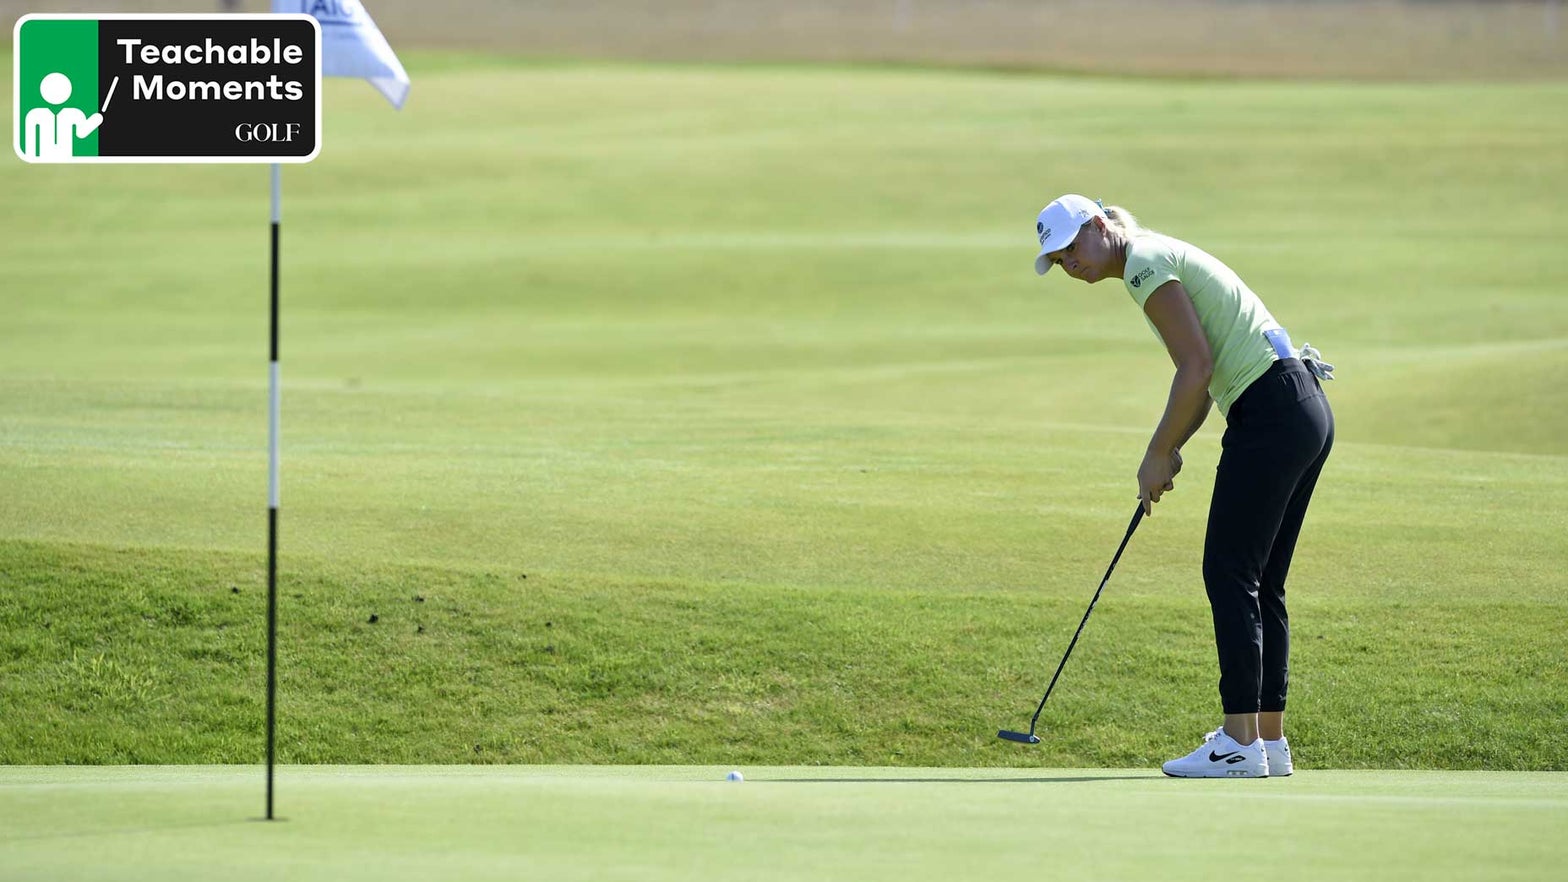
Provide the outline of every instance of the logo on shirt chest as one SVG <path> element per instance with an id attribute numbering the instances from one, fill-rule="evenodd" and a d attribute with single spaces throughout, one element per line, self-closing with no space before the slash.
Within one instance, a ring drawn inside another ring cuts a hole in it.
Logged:
<path id="1" fill-rule="evenodd" d="M 1135 275 L 1129 282 L 1132 287 L 1137 288 L 1141 287 L 1142 282 L 1150 278 L 1155 273 L 1152 268 L 1146 267 Z"/>

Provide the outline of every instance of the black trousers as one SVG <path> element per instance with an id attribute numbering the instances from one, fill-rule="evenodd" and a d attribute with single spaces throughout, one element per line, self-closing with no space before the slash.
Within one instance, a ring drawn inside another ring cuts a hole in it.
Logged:
<path id="1" fill-rule="evenodd" d="M 1224 714 L 1284 711 L 1286 703 L 1290 642 L 1285 585 L 1301 526 L 1317 480 L 1333 444 L 1335 419 L 1316 377 L 1296 358 L 1281 359 L 1245 390 L 1229 410 L 1211 503 L 1204 551 L 1203 574 L 1212 612 L 1220 673 L 1219 686 Z"/>

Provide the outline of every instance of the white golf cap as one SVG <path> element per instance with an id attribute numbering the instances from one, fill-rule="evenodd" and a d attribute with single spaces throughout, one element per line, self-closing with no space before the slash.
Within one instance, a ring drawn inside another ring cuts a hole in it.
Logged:
<path id="1" fill-rule="evenodd" d="M 1105 213 L 1097 202 L 1077 194 L 1067 194 L 1058 198 L 1041 210 L 1037 218 L 1037 234 L 1040 244 L 1040 250 L 1035 261 L 1035 271 L 1040 275 L 1047 273 L 1053 264 L 1045 255 L 1064 248 L 1073 241 L 1083 225 L 1096 216 L 1104 217 Z"/>

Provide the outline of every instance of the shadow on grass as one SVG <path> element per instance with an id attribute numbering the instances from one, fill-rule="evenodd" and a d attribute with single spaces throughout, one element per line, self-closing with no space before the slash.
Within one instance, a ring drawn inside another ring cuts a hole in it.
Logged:
<path id="1" fill-rule="evenodd" d="M 1147 778 L 1160 777 L 1159 773 L 1144 774 L 1060 777 L 1002 778 L 760 778 L 755 780 L 759 783 L 870 783 L 925 784 L 947 783 L 960 784 L 1015 783 L 1026 784 L 1075 783 L 1121 780 L 1142 780 Z"/>

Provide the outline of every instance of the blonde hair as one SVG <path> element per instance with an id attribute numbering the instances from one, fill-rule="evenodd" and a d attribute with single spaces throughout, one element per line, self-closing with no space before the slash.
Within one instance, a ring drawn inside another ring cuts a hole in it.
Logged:
<path id="1" fill-rule="evenodd" d="M 1151 233 L 1155 232 L 1141 226 L 1136 216 L 1123 207 L 1112 205 L 1103 207 L 1109 225 L 1114 227 L 1126 237 L 1130 238 L 1145 233 Z"/>

